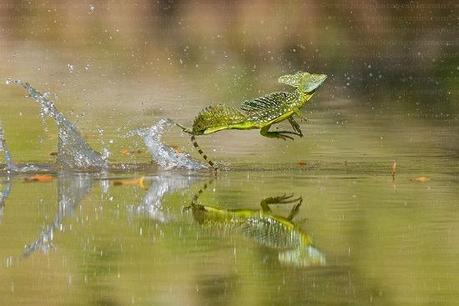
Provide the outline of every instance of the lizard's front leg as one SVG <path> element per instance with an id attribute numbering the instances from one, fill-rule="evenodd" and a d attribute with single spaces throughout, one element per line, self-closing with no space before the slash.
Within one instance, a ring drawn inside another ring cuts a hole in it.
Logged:
<path id="1" fill-rule="evenodd" d="M 293 116 L 290 116 L 288 119 L 288 120 L 292 127 L 295 132 L 296 132 L 299 137 L 303 137 L 303 133 L 302 133 L 300 125 L 294 120 Z"/>

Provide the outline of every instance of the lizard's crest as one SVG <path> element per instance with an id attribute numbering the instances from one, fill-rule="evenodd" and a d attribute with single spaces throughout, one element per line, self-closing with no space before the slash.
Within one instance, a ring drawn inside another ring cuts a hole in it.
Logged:
<path id="1" fill-rule="evenodd" d="M 316 74 L 305 72 L 298 72 L 291 75 L 286 75 L 279 77 L 278 82 L 292 86 L 298 88 L 298 89 L 307 93 L 312 93 L 324 82 L 327 77 L 325 74 Z"/>

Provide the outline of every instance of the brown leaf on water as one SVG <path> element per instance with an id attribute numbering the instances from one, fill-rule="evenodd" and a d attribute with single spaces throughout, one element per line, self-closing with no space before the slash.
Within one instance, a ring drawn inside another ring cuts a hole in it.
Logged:
<path id="1" fill-rule="evenodd" d="M 120 151 L 122 155 L 127 156 L 131 155 L 132 154 L 139 154 L 143 153 L 143 150 L 139 149 L 135 150 L 130 150 L 126 148 L 124 148 Z"/>
<path id="2" fill-rule="evenodd" d="M 46 183 L 50 182 L 54 180 L 54 177 L 49 175 L 32 175 L 34 176 L 25 177 L 24 180 L 26 182 L 35 182 Z"/>
<path id="3" fill-rule="evenodd" d="M 142 178 L 134 179 L 128 179 L 114 180 L 113 183 L 114 186 L 138 186 L 142 188 L 145 188 L 144 181 L 144 177 L 140 177 Z"/>
<path id="4" fill-rule="evenodd" d="M 307 162 L 303 160 L 300 160 L 298 163 L 299 166 L 302 167 L 306 166 L 307 164 Z"/>
<path id="5" fill-rule="evenodd" d="M 413 178 L 409 179 L 412 181 L 421 182 L 423 182 L 421 183 L 426 182 L 430 180 L 430 178 L 426 176 L 420 176 L 418 177 Z"/>

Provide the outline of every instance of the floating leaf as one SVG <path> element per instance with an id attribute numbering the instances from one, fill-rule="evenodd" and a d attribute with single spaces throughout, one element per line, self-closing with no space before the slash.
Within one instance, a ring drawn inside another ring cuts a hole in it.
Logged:
<path id="1" fill-rule="evenodd" d="M 34 176 L 25 177 L 24 180 L 26 182 L 35 182 L 46 183 L 50 182 L 54 180 L 54 177 L 49 175 L 32 175 Z"/>

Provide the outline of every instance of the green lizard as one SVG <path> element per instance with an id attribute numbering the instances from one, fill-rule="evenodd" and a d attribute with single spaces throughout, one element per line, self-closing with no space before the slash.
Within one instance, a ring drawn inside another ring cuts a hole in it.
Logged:
<path id="1" fill-rule="evenodd" d="M 275 92 L 250 100 L 244 101 L 241 106 L 237 108 L 221 104 L 209 106 L 203 109 L 194 120 L 192 128 L 187 128 L 177 124 L 184 132 L 191 134 L 191 140 L 193 144 L 198 150 L 199 154 L 206 160 L 213 169 L 217 169 L 215 165 L 199 147 L 194 136 L 201 135 L 208 135 L 222 130 L 233 129 L 244 130 L 255 129 L 259 129 L 262 136 L 273 138 L 288 139 L 293 140 L 293 136 L 303 136 L 300 126 L 294 119 L 293 115 L 303 118 L 300 110 L 307 101 L 311 99 L 316 90 L 326 80 L 326 75 L 322 74 L 311 74 L 307 72 L 297 72 L 296 74 L 280 76 L 278 82 L 297 88 L 291 92 Z M 269 131 L 271 125 L 288 119 L 294 131 Z"/>
<path id="2" fill-rule="evenodd" d="M 269 248 L 279 250 L 278 257 L 280 263 L 299 266 L 325 265 L 326 260 L 323 254 L 314 247 L 311 237 L 292 221 L 296 215 L 303 201 L 301 197 L 297 198 L 293 198 L 293 194 L 266 198 L 261 201 L 261 210 L 255 209 L 227 209 L 202 205 L 198 203 L 198 198 L 208 186 L 207 182 L 194 196 L 190 205 L 186 209 L 191 210 L 194 220 L 204 226 L 209 227 L 214 231 L 219 228 L 223 232 L 231 232 L 235 231 L 240 233 L 251 240 L 261 245 Z M 269 206 L 275 204 L 288 204 L 290 203 L 294 204 L 288 216 L 285 217 L 273 214 Z"/>

